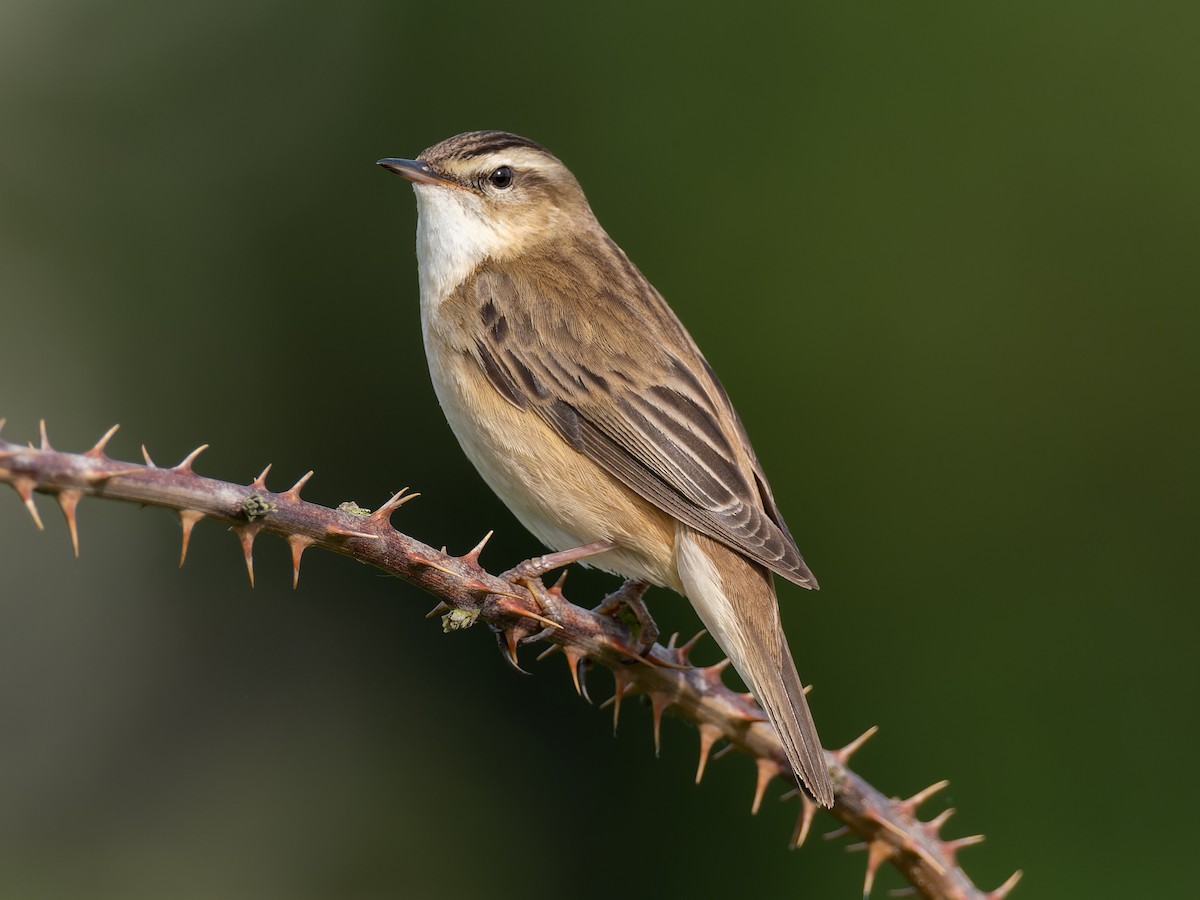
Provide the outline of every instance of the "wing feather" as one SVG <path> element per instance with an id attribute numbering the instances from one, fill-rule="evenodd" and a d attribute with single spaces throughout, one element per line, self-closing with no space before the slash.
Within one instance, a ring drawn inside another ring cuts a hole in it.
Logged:
<path id="1" fill-rule="evenodd" d="M 521 267 L 492 265 L 479 270 L 457 295 L 478 307 L 479 323 L 475 348 L 480 366 L 498 392 L 517 407 L 534 411 L 571 445 L 662 510 L 803 587 L 817 586 L 780 515 L 745 431 L 724 390 L 689 335 L 661 297 L 613 243 L 606 242 L 599 256 L 584 256 L 591 264 L 565 269 L 551 260 L 524 260 Z M 628 335 L 638 335 L 637 355 L 629 354 Z M 543 295 L 548 284 L 556 295 Z"/>

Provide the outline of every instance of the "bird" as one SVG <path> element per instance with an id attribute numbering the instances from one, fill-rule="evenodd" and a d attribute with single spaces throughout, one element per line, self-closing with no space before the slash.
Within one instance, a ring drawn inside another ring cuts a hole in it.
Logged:
<path id="1" fill-rule="evenodd" d="M 712 368 L 669 305 L 598 222 L 577 179 L 560 159 L 534 140 L 503 131 L 472 131 L 438 142 L 413 158 L 384 158 L 376 163 L 412 183 L 417 209 L 416 247 L 423 343 L 437 400 L 468 459 L 521 523 L 554 553 L 539 559 L 550 568 L 576 561 L 624 577 L 635 595 L 648 584 L 667 588 L 685 596 L 763 708 L 797 777 L 820 806 L 833 806 L 834 794 L 821 745 L 781 622 L 773 573 L 809 590 L 819 587 L 785 523 L 741 420 Z"/>

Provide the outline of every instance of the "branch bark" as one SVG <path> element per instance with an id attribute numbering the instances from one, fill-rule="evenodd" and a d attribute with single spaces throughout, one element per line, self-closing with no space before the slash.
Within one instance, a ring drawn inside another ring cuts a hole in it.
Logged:
<path id="1" fill-rule="evenodd" d="M 693 667 L 688 656 L 698 637 L 678 647 L 673 639 L 639 655 L 636 641 L 622 622 L 568 602 L 559 584 L 547 590 L 539 579 L 517 584 L 486 572 L 477 561 L 487 538 L 461 558 L 438 551 L 392 528 L 391 513 L 416 495 L 402 491 L 377 510 L 371 512 L 345 503 L 337 510 L 304 501 L 299 495 L 311 472 L 286 491 L 276 494 L 265 487 L 269 468 L 245 487 L 195 474 L 193 464 L 203 445 L 172 468 L 158 468 L 145 452 L 145 465 L 108 458 L 104 449 L 116 426 L 85 454 L 59 453 L 49 444 L 43 422 L 40 446 L 22 446 L 0 439 L 0 481 L 12 484 L 39 527 L 43 526 L 32 494 L 47 493 L 59 501 L 78 555 L 76 507 L 85 495 L 174 509 L 183 528 L 182 565 L 194 523 L 209 517 L 229 524 L 238 536 L 252 585 L 254 541 L 263 532 L 281 535 L 292 548 L 294 586 L 298 581 L 302 555 L 308 547 L 319 547 L 352 557 L 409 582 L 438 597 L 444 630 L 451 631 L 483 622 L 496 633 L 503 654 L 518 668 L 517 649 L 520 644 L 542 640 L 565 656 L 576 691 L 581 691 L 581 670 L 593 663 L 610 669 L 615 681 L 614 695 L 601 706 L 612 705 L 615 726 L 624 697 L 641 693 L 650 699 L 657 743 L 660 720 L 665 711 L 693 722 L 701 735 L 697 783 L 718 740 L 755 759 L 758 775 L 753 808 L 756 812 L 767 787 L 777 776 L 790 782 L 801 807 L 790 846 L 803 845 L 818 807 L 792 781 L 779 740 L 751 695 L 735 693 L 721 681 L 728 660 L 708 667 Z M 852 754 L 875 732 L 874 727 L 842 749 L 824 751 L 837 798 L 831 814 L 843 822 L 843 831 L 856 835 L 868 857 L 863 897 L 870 893 L 878 867 L 888 861 L 902 873 L 917 894 L 935 900 L 1003 900 L 1022 877 L 1020 871 L 991 893 L 978 889 L 957 862 L 957 851 L 984 839 L 979 835 L 946 840 L 939 834 L 952 809 L 927 822 L 916 817 L 919 805 L 948 784 L 941 781 L 905 800 L 883 795 L 849 767 Z"/>

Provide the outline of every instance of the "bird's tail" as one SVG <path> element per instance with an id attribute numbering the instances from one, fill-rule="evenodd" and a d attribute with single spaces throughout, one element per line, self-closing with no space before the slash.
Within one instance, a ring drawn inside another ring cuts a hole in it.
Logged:
<path id="1" fill-rule="evenodd" d="M 798 674 L 781 627 L 773 581 L 770 572 L 722 544 L 680 524 L 676 543 L 676 562 L 685 593 L 698 615 L 756 696 L 778 734 L 788 760 L 805 786 L 821 806 L 832 807 L 834 796 L 825 760 Z"/>

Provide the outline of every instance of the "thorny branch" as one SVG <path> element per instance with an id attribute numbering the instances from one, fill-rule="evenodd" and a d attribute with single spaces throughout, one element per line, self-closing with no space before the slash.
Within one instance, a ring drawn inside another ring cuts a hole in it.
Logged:
<path id="1" fill-rule="evenodd" d="M 351 556 L 424 589 L 441 600 L 431 615 L 441 612 L 444 630 L 457 630 L 483 620 L 497 635 L 503 654 L 517 667 L 517 645 L 533 640 L 546 641 L 566 658 L 576 691 L 582 693 L 581 671 L 586 662 L 609 668 L 615 680 L 615 694 L 602 706 L 612 705 L 615 727 L 623 698 L 642 693 L 651 701 L 656 746 L 662 714 L 667 711 L 695 723 L 701 737 L 696 782 L 700 782 L 713 745 L 722 740 L 755 759 L 758 775 L 752 811 L 757 811 L 769 783 L 788 769 L 776 735 L 752 697 L 726 688 L 721 675 L 729 660 L 706 667 L 691 666 L 688 655 L 700 636 L 677 646 L 674 638 L 638 656 L 635 641 L 621 621 L 569 603 L 558 584 L 547 590 L 538 579 L 517 584 L 488 573 L 477 562 L 487 537 L 462 557 L 446 555 L 392 528 L 391 513 L 416 495 L 401 491 L 373 513 L 347 504 L 335 510 L 301 500 L 300 493 L 311 472 L 281 494 L 266 489 L 269 467 L 247 487 L 195 475 L 192 466 L 203 445 L 172 468 L 157 468 L 143 446 L 145 465 L 116 461 L 104 453 L 115 426 L 84 454 L 61 453 L 51 447 L 42 423 L 40 447 L 15 445 L 0 438 L 0 481 L 12 484 L 40 529 L 42 525 L 33 492 L 54 495 L 64 513 L 76 555 L 78 551 L 76 507 L 85 495 L 169 508 L 178 513 L 183 528 L 182 566 L 193 526 L 204 517 L 228 523 L 239 539 L 252 585 L 254 540 L 263 531 L 283 536 L 292 550 L 293 586 L 297 584 L 303 551 L 314 546 Z M 863 897 L 869 895 L 877 869 L 885 860 L 897 867 L 912 886 L 904 891 L 936 900 L 1003 900 L 1022 877 L 1020 870 L 990 894 L 979 890 L 957 863 L 958 850 L 982 841 L 981 835 L 945 840 L 938 834 L 953 810 L 948 808 L 929 822 L 917 819 L 917 807 L 948 784 L 941 781 L 907 799 L 887 798 L 848 767 L 850 758 L 875 731 L 873 727 L 844 748 L 825 752 L 837 799 L 831 813 L 844 824 L 836 833 L 856 834 L 868 858 Z M 805 843 L 817 808 L 800 790 L 791 791 L 802 807 L 790 843 L 795 848 Z"/>

